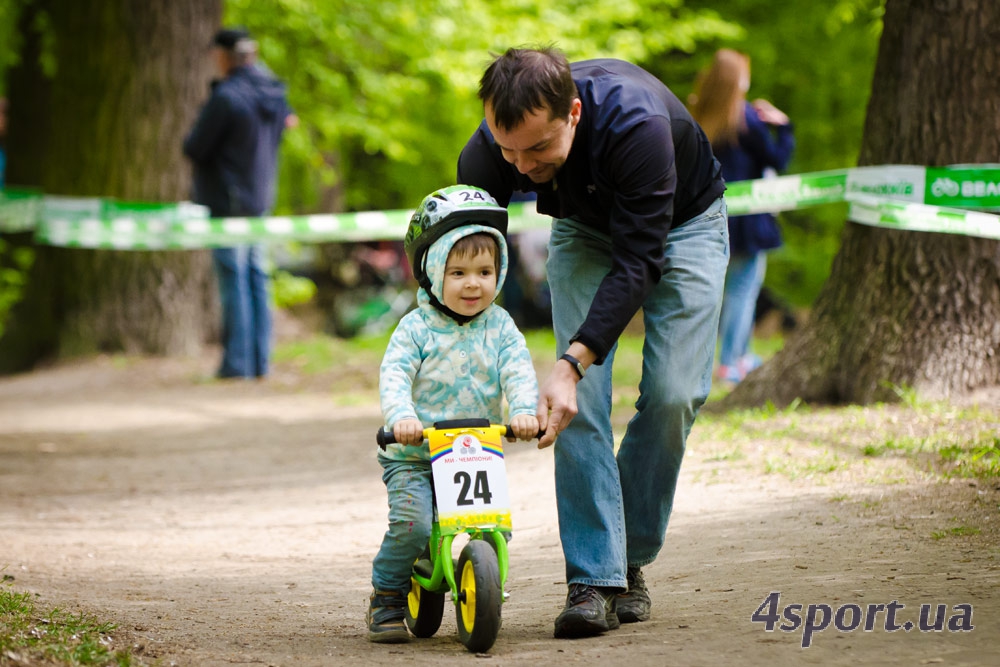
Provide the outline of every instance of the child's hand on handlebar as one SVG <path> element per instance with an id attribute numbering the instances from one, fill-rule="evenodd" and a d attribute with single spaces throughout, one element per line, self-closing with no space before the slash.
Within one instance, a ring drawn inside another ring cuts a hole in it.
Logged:
<path id="1" fill-rule="evenodd" d="M 510 423 L 511 430 L 518 439 L 525 440 L 530 440 L 536 438 L 539 433 L 539 423 L 537 417 L 533 415 L 522 414 L 513 417 Z"/>
<path id="2" fill-rule="evenodd" d="M 401 420 L 394 425 L 393 430 L 393 435 L 397 443 L 408 445 L 420 445 L 423 441 L 423 427 L 420 420 L 411 418 Z"/>

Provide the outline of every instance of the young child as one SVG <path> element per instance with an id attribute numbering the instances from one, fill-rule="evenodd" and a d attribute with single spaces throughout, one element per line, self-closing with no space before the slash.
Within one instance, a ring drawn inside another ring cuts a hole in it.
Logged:
<path id="1" fill-rule="evenodd" d="M 504 423 L 504 398 L 509 406 L 509 421 L 516 437 L 526 440 L 537 437 L 537 380 L 524 338 L 507 312 L 493 303 L 505 279 L 508 264 L 506 243 L 507 213 L 486 191 L 460 184 L 439 190 L 426 197 L 412 216 L 404 244 L 418 287 L 418 307 L 402 319 L 390 339 L 380 370 L 380 401 L 385 422 L 399 444 L 390 445 L 378 455 L 388 493 L 389 526 L 373 564 L 373 591 L 366 617 L 370 642 L 401 643 L 410 640 L 404 620 L 412 566 L 428 544 L 433 516 L 432 478 L 428 447 L 421 433 L 425 427 L 446 419 L 487 418 L 493 423 Z"/>

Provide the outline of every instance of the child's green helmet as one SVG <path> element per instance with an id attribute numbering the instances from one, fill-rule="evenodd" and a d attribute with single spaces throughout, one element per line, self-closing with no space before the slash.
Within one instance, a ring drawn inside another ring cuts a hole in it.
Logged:
<path id="1" fill-rule="evenodd" d="M 404 248 L 410 263 L 414 276 L 421 285 L 429 289 L 424 263 L 427 249 L 446 232 L 461 226 L 472 224 L 480 224 L 497 229 L 501 234 L 506 235 L 508 223 L 507 210 L 499 205 L 489 193 L 477 187 L 465 185 L 455 185 L 437 190 L 426 197 L 412 214 L 404 242 Z"/>

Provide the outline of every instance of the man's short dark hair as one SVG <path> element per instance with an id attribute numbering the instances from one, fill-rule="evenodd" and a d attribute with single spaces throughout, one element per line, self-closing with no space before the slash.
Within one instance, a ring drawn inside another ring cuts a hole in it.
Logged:
<path id="1" fill-rule="evenodd" d="M 213 45 L 222 49 L 229 55 L 230 61 L 234 66 L 241 66 L 249 64 L 255 60 L 257 52 L 257 44 L 248 31 L 242 27 L 221 28 L 213 37 Z"/>
<path id="2" fill-rule="evenodd" d="M 233 51 L 241 40 L 250 40 L 251 36 L 245 28 L 239 27 L 221 28 L 214 36 L 213 41 L 213 45 L 220 47 L 228 51 Z"/>
<path id="3" fill-rule="evenodd" d="M 495 57 L 480 79 L 479 96 L 482 101 L 491 105 L 495 123 L 501 130 L 513 130 L 521 124 L 525 116 L 536 110 L 548 108 L 551 119 L 569 116 L 573 101 L 578 95 L 568 62 L 564 54 L 554 47 L 548 46 L 535 49 L 510 48 L 503 54 Z"/>

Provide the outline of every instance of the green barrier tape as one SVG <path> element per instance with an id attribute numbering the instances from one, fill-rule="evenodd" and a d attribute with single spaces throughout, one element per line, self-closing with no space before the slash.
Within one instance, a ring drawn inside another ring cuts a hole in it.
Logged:
<path id="1" fill-rule="evenodd" d="M 730 215 L 791 210 L 821 204 L 845 201 L 855 195 L 872 196 L 936 206 L 981 209 L 1000 209 L 1000 165 L 959 165 L 932 168 L 906 165 L 889 165 L 812 173 L 730 183 L 725 194 Z"/>
<path id="2" fill-rule="evenodd" d="M 25 232 L 30 231 L 36 227 L 36 223 L 40 216 L 43 197 L 40 191 L 23 188 L 0 188 L 0 232 Z"/>
<path id="3" fill-rule="evenodd" d="M 46 197 L 42 218 L 36 230 L 38 243 L 70 247 L 129 249 L 177 249 L 228 246 L 253 242 L 292 240 L 320 242 L 325 241 L 342 241 L 401 240 L 405 234 L 412 210 L 398 210 L 327 215 L 208 219 L 204 213 L 198 218 L 198 207 L 189 203 L 186 220 L 183 208 L 139 216 L 135 215 L 101 218 L 96 214 L 88 215 L 67 209 L 64 203 L 58 211 L 54 210 Z M 524 203 L 510 205 L 510 232 L 516 232 L 548 225 L 551 219 L 536 213 Z"/>
<path id="4" fill-rule="evenodd" d="M 303 216 L 276 216 L 256 218 L 208 218 L 204 207 L 188 203 L 169 205 L 119 205 L 113 210 L 106 201 L 45 197 L 35 235 L 38 243 L 67 247 L 121 249 L 186 249 L 228 246 L 265 241 L 342 241 L 402 240 L 413 210 L 399 210 Z M 549 226 L 551 218 L 538 214 L 528 203 L 515 203 L 509 207 L 510 232 Z"/>
<path id="5" fill-rule="evenodd" d="M 1000 165 L 955 165 L 948 167 L 927 167 L 926 172 L 926 183 L 925 204 L 947 207 L 1000 210 Z"/>
<path id="6" fill-rule="evenodd" d="M 916 203 L 893 202 L 869 196 L 855 195 L 850 197 L 849 218 L 856 223 L 909 231 L 918 231 L 957 234 L 993 239 L 1000 239 L 1000 216 L 988 213 L 946 208 Z"/>
<path id="7" fill-rule="evenodd" d="M 775 212 L 843 201 L 846 191 L 848 170 L 831 171 L 728 183 L 725 197 L 730 215 L 741 215 L 764 212 Z"/>
<path id="8" fill-rule="evenodd" d="M 407 210 L 280 217 L 209 219 L 206 208 L 187 202 L 168 204 L 125 202 L 104 198 L 73 198 L 44 196 L 31 189 L 0 190 L 0 232 L 35 230 L 36 242 L 60 246 L 120 249 L 182 249 L 225 246 L 255 242 L 293 240 L 321 242 L 403 239 L 411 211 Z M 956 216 L 955 208 L 1000 210 L 1000 164 L 929 167 L 909 165 L 885 165 L 784 176 L 728 184 L 726 198 L 730 215 L 790 210 L 831 203 L 850 201 L 848 218 L 863 224 L 878 224 L 889 227 L 995 238 L 996 216 Z M 511 233 L 550 226 L 550 217 L 535 213 L 533 202 L 511 204 L 509 209 Z M 920 205 L 898 209 L 891 202 Z M 876 216 L 871 198 L 876 198 L 881 208 Z M 941 207 L 936 214 L 925 207 Z"/>
<path id="9" fill-rule="evenodd" d="M 208 208 L 188 202 L 170 203 L 124 202 L 106 198 L 80 198 L 45 196 L 42 200 L 40 213 L 35 231 L 35 242 L 56 246 L 121 249 L 164 249 L 183 246 L 177 245 L 176 231 L 185 225 L 208 220 Z"/>

